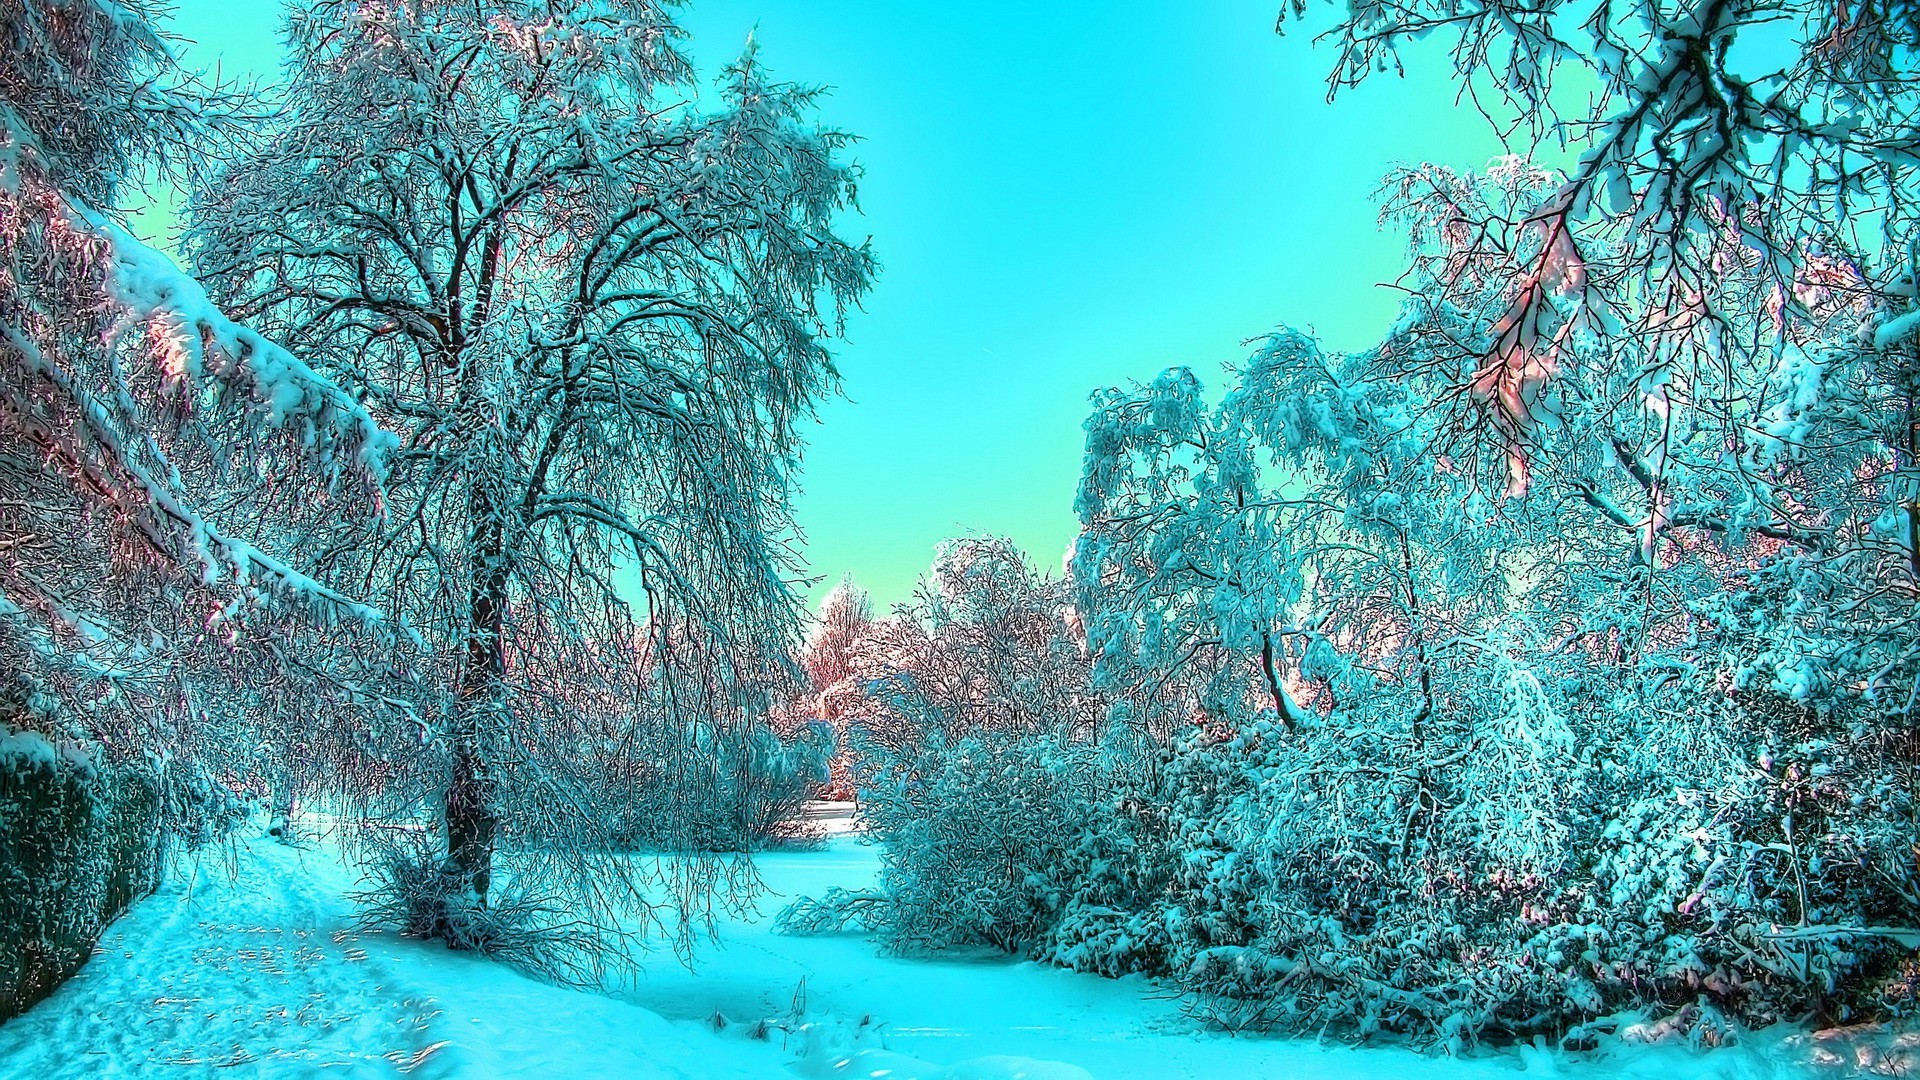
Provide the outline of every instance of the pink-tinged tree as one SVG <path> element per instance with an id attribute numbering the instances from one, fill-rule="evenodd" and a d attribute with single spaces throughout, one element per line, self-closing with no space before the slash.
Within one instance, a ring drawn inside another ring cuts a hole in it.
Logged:
<path id="1" fill-rule="evenodd" d="M 873 633 L 875 622 L 870 595 L 847 576 L 825 596 L 800 656 L 806 676 L 807 700 L 795 702 L 796 721 L 814 720 L 830 727 L 839 746 L 824 797 L 850 800 L 857 792 L 849 741 L 849 721 L 864 700 L 864 690 L 855 668 L 855 652 Z"/>
<path id="2" fill-rule="evenodd" d="M 1627 366 L 1662 345 L 1673 355 L 1647 365 L 1699 383 L 1698 401 L 1712 391 L 1715 352 L 1769 349 L 1768 337 L 1732 332 L 1748 302 L 1748 282 L 1727 280 L 1730 265 L 1757 272 L 1762 294 L 1788 325 L 1805 312 L 1805 290 L 1822 280 L 1874 299 L 1879 319 L 1906 307 L 1915 214 L 1910 168 L 1920 147 L 1911 134 L 1917 101 L 1912 66 L 1920 37 L 1898 4 L 1660 0 L 1622 5 L 1600 0 L 1562 0 L 1538 5 L 1424 0 L 1420 3 L 1353 7 L 1323 36 L 1338 52 L 1328 83 L 1331 96 L 1381 72 L 1450 61 L 1459 91 L 1506 133 L 1533 140 L 1566 138 L 1580 154 L 1571 172 L 1523 203 L 1503 206 L 1473 199 L 1456 202 L 1444 221 L 1457 249 L 1503 262 L 1506 281 L 1479 332 L 1454 344 L 1468 364 L 1459 386 L 1473 395 L 1523 465 L 1532 393 L 1570 366 L 1572 338 L 1585 331 L 1622 344 Z M 1305 20 L 1308 4 L 1299 1 L 1281 12 L 1280 28 Z"/>
<path id="3" fill-rule="evenodd" d="M 1920 642 L 1904 612 L 1920 581 L 1920 465 L 1916 465 L 1915 166 L 1920 95 L 1913 72 L 1920 35 L 1900 4 L 1726 1 L 1618 4 L 1572 0 L 1536 5 L 1436 2 L 1352 7 L 1325 36 L 1339 49 L 1328 86 L 1336 92 L 1379 72 L 1449 58 L 1460 90 L 1507 132 L 1570 135 L 1579 157 L 1565 175 L 1504 165 L 1480 179 L 1429 166 L 1401 172 L 1389 182 L 1387 214 L 1411 227 L 1416 261 L 1407 281 L 1415 306 L 1383 358 L 1404 377 L 1420 369 L 1448 388 L 1435 402 L 1453 413 L 1444 451 L 1466 466 L 1486 447 L 1505 460 L 1505 490 L 1519 496 L 1553 469 L 1552 484 L 1606 519 L 1650 567 L 1706 547 L 1773 546 L 1768 589 L 1835 597 L 1830 608 L 1861 631 L 1842 644 L 1803 601 L 1765 600 L 1774 644 L 1749 641 L 1748 675 L 1797 699 L 1858 692 L 1877 709 L 1905 716 L 1920 692 Z M 1305 17 L 1305 3 L 1283 12 L 1283 29 Z"/>
<path id="4" fill-rule="evenodd" d="M 873 624 L 849 652 L 850 683 L 860 696 L 846 705 L 858 736 L 892 749 L 906 749 L 933 737 L 957 739 L 974 732 L 1027 733 L 1058 730 L 1073 738 L 1095 734 L 1102 719 L 1088 691 L 1088 668 L 1066 582 L 1037 573 L 1020 551 L 1004 538 L 982 537 L 943 542 L 913 598 Z"/>
<path id="5" fill-rule="evenodd" d="M 260 751 L 297 737 L 280 723 L 393 680 L 392 666 L 365 664 L 357 677 L 335 664 L 355 642 L 406 643 L 376 612 L 301 571 L 301 534 L 346 519 L 375 519 L 394 443 L 359 403 L 272 341 L 229 320 L 171 260 L 136 241 L 114 218 L 113 203 L 130 172 L 152 165 L 181 170 L 198 162 L 240 122 L 238 99 L 198 83 L 178 68 L 145 3 L 0 3 L 0 477 L 0 664 L 10 675 L 3 721 L 90 743 L 113 758 L 166 760 L 188 782 L 209 772 L 238 784 L 273 766 Z"/>
<path id="6" fill-rule="evenodd" d="M 321 560 L 332 579 L 354 582 L 415 623 L 431 649 L 431 728 L 413 774 L 443 794 L 442 895 L 467 906 L 486 904 L 496 845 L 514 836 L 516 807 L 566 817 L 575 837 L 594 835 L 593 811 L 566 798 L 531 763 L 565 697 L 522 692 L 568 676 L 620 686 L 598 644 L 647 637 L 651 688 L 689 742 L 707 725 L 731 732 L 761 714 L 800 619 L 791 593 L 788 500 L 801 424 L 837 381 L 824 342 L 868 285 L 873 259 L 834 231 L 858 174 L 839 157 L 849 138 L 811 120 L 816 91 L 770 81 L 751 50 L 725 72 L 713 110 L 694 105 L 677 27 L 649 0 L 384 4 L 318 0 L 292 14 L 287 105 L 279 125 L 201 191 L 192 214 L 191 250 L 223 301 L 299 349 L 399 435 L 384 527 L 345 538 Z M 455 935 L 451 916 L 426 918 L 428 930 Z"/>
<path id="7" fill-rule="evenodd" d="M 802 665 L 814 690 L 824 694 L 831 688 L 841 684 L 854 674 L 853 656 L 859 642 L 870 633 L 875 620 L 870 595 L 858 587 L 849 574 L 829 592 L 822 602 L 802 655 Z M 828 706 L 822 704 L 817 713 L 824 719 L 831 719 Z"/>

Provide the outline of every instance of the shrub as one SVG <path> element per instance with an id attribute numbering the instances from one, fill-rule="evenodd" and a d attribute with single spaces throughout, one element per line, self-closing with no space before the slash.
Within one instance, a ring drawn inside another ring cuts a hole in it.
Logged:
<path id="1" fill-rule="evenodd" d="M 1457 676 L 1488 688 L 1428 717 L 1430 743 L 1415 743 L 1397 712 L 1356 706 L 1336 723 L 1281 726 L 1270 714 L 1239 729 L 1194 726 L 1158 755 L 1136 743 L 984 731 L 952 742 L 938 737 L 885 758 L 866 804 L 872 832 L 885 844 L 886 942 L 908 952 L 984 944 L 1097 974 L 1161 973 L 1186 990 L 1195 1016 L 1220 1028 L 1334 1031 L 1354 1038 L 1393 1032 L 1448 1051 L 1546 1034 L 1578 1045 L 1610 1018 L 1637 1013 L 1692 1038 L 1715 1041 L 1737 1026 L 1814 1018 L 1844 1022 L 1911 1010 L 1916 872 L 1905 829 L 1914 812 L 1911 755 L 1880 724 L 1797 711 L 1765 696 L 1601 693 L 1573 660 L 1566 671 L 1535 672 L 1498 653 Z"/>
<path id="2" fill-rule="evenodd" d="M 8 928 L 0 937 L 0 1019 L 15 1015 L 39 1001 L 85 963 L 104 928 L 158 883 L 161 857 L 160 790 L 151 772 L 105 763 L 90 749 L 0 724 L 0 925 Z"/>
<path id="3" fill-rule="evenodd" d="M 1169 971 L 1193 993 L 1197 1013 L 1223 1025 L 1404 1033 L 1455 1051 L 1477 1040 L 1573 1033 L 1620 1011 L 1757 1025 L 1813 1017 L 1840 1022 L 1883 1013 L 1912 934 L 1868 929 L 1910 925 L 1916 880 L 1900 825 L 1912 812 L 1908 769 L 1867 726 L 1848 737 L 1839 722 L 1806 717 L 1808 738 L 1773 750 L 1737 698 L 1662 703 L 1687 708 L 1702 734 L 1675 747 L 1652 746 L 1651 725 L 1670 730 L 1677 718 L 1570 708 L 1564 690 L 1526 679 L 1527 694 L 1491 699 L 1484 714 L 1447 718 L 1468 733 L 1438 765 L 1383 753 L 1367 722 L 1187 743 L 1169 770 L 1173 831 L 1183 853 L 1171 891 Z"/>
<path id="4" fill-rule="evenodd" d="M 1084 946 L 1106 914 L 1121 905 L 1140 908 L 1155 891 L 1141 856 L 1146 832 L 1136 803 L 1123 798 L 1124 778 L 1140 759 L 1055 732 L 1032 734 L 984 730 L 952 742 L 936 734 L 923 744 L 888 753 L 872 766 L 875 782 L 862 807 L 871 833 L 884 845 L 882 882 L 893 903 L 886 937 L 891 948 L 912 953 L 981 944 L 1118 974 L 1138 967 L 1102 950 L 1097 956 Z M 1144 943 L 1152 934 L 1130 933 L 1127 946 L 1145 962 L 1155 949 Z"/>
<path id="5" fill-rule="evenodd" d="M 371 886 L 352 897 L 361 907 L 359 925 L 363 930 L 396 929 L 408 937 L 443 940 L 448 947 L 500 960 L 561 985 L 585 988 L 598 986 L 615 960 L 625 960 L 627 937 L 569 915 L 570 907 L 557 891 L 543 889 L 537 875 L 503 875 L 484 899 L 462 884 L 461 875 L 447 867 L 431 834 L 423 832 L 385 843 L 366 863 Z"/>

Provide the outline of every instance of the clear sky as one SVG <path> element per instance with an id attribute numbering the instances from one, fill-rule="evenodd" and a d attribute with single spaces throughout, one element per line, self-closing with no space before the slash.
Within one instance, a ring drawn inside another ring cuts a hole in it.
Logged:
<path id="1" fill-rule="evenodd" d="M 1334 57 L 1301 32 L 1272 32 L 1280 0 L 994 0 L 962 5 L 906 0 L 697 0 L 681 12 L 701 74 L 710 76 L 756 32 L 763 61 L 781 78 L 833 87 L 823 118 L 861 136 L 863 217 L 846 222 L 849 234 L 871 234 L 885 270 L 839 352 L 847 397 L 827 404 L 810 443 L 799 511 L 820 593 L 848 570 L 885 606 L 906 596 L 941 538 L 981 532 L 1008 535 L 1044 567 L 1056 567 L 1070 537 L 1088 393 L 1186 363 L 1216 383 L 1221 364 L 1244 356 L 1243 342 L 1283 322 L 1313 328 L 1332 348 L 1358 348 L 1377 338 L 1396 310 L 1395 293 L 1379 287 L 1403 268 L 1403 239 L 1375 229 L 1377 180 L 1395 164 L 1431 160 L 1476 167 L 1502 150 L 1484 120 L 1454 99 L 1439 56 L 1416 57 L 1409 79 L 1381 78 L 1327 106 L 1323 79 Z M 279 64 L 279 6 L 266 0 L 180 0 L 173 25 L 191 62 L 269 78 Z"/>

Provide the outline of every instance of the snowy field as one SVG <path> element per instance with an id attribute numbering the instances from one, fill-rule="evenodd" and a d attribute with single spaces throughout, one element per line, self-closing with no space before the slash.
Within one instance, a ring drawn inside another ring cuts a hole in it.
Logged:
<path id="1" fill-rule="evenodd" d="M 900 1080 L 1100 1080 L 1269 1077 L 1296 1080 L 1427 1080 L 1508 1076 L 1745 1078 L 1890 1074 L 1900 1061 L 1846 1062 L 1811 1038 L 1765 1039 L 1752 1046 L 1702 1053 L 1675 1047 L 1623 1047 L 1580 1059 L 1525 1049 L 1459 1060 L 1423 1057 L 1399 1048 L 1353 1048 L 1298 1039 L 1236 1038 L 1196 1032 L 1172 997 L 1145 979 L 1105 980 L 990 955 L 935 962 L 882 957 L 861 934 L 799 939 L 773 934 L 768 925 L 783 898 L 766 899 L 757 916 L 727 921 L 693 972 L 664 956 L 618 997 L 558 989 L 432 944 L 355 931 L 347 894 L 358 881 L 329 846 L 299 852 L 260 840 L 224 861 L 209 858 L 187 869 L 109 930 L 94 961 L 47 1002 L 0 1028 L 0 1077 L 33 1078 L 200 1075 L 639 1078 L 741 1077 Z M 877 870 L 876 850 L 844 836 L 821 850 L 764 856 L 762 874 L 782 897 L 870 883 Z"/>

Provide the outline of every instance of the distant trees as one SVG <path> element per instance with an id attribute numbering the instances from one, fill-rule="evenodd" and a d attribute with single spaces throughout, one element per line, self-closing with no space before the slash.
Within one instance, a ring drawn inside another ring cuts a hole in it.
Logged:
<path id="1" fill-rule="evenodd" d="M 875 620 L 870 596 L 856 585 L 849 574 L 828 592 L 815 619 L 802 656 L 802 663 L 811 686 L 822 692 L 841 683 L 854 673 L 853 656 L 858 644 L 870 633 Z M 832 719 L 824 705 L 819 709 L 823 718 Z"/>
<path id="2" fill-rule="evenodd" d="M 845 800 L 855 798 L 857 784 L 848 722 L 864 700 L 865 689 L 855 668 L 855 651 L 871 636 L 875 623 L 871 599 L 848 574 L 824 598 L 800 653 L 800 662 L 805 675 L 805 693 L 791 705 L 792 721 L 800 724 L 811 720 L 825 725 L 833 733 L 838 747 L 833 759 L 830 778 L 823 791 L 824 797 Z"/>
<path id="3" fill-rule="evenodd" d="M 765 707 L 775 668 L 798 624 L 788 585 L 787 497 L 800 423 L 836 378 L 823 341 L 869 283 L 873 259 L 833 231 L 858 174 L 838 157 L 848 138 L 810 120 L 815 91 L 769 81 L 751 51 L 725 72 L 719 109 L 697 112 L 684 97 L 691 74 L 668 16 L 652 2 L 370 5 L 321 0 L 295 11 L 290 24 L 291 77 L 283 120 L 198 192 L 189 237 L 196 264 L 230 308 L 298 348 L 396 433 L 386 515 L 376 528 L 338 535 L 316 559 L 322 576 L 366 590 L 417 628 L 428 645 L 424 754 L 409 767 L 422 791 L 442 790 L 446 846 L 440 890 L 450 909 L 486 903 L 496 845 L 517 827 L 511 806 L 593 846 L 597 811 L 564 795 L 563 747 L 543 744 L 578 711 L 639 694 L 680 745 L 736 737 Z"/>

